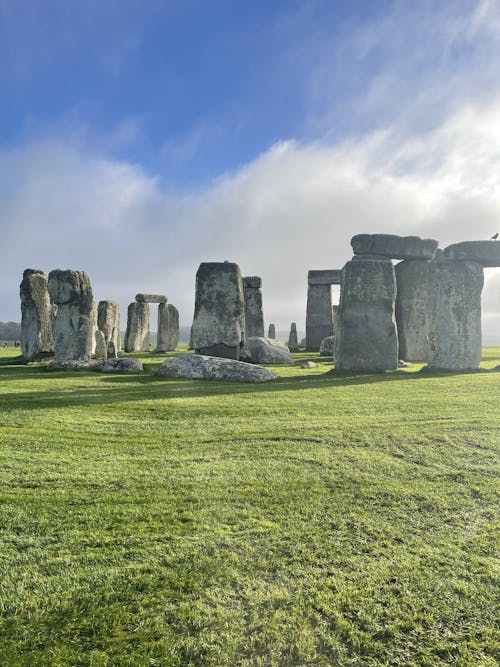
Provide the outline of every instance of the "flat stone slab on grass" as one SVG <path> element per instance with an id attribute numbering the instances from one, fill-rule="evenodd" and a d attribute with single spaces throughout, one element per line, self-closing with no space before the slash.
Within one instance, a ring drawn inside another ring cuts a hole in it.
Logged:
<path id="1" fill-rule="evenodd" d="M 417 236 L 410 236 L 404 237 L 396 235 L 380 234 L 357 234 L 351 240 L 351 245 L 355 255 L 376 255 L 394 259 L 408 260 L 415 259 L 432 259 L 438 247 L 438 241 L 431 239 L 423 239 Z"/>
<path id="2" fill-rule="evenodd" d="M 278 364 L 293 364 L 294 360 L 287 346 L 273 338 L 259 337 L 254 336 L 247 339 L 246 349 L 253 363 L 277 365 Z"/>
<path id="3" fill-rule="evenodd" d="M 108 373 L 118 372 L 119 373 L 127 373 L 140 372 L 144 371 L 142 362 L 138 359 L 126 358 L 112 358 L 92 364 L 92 370 Z"/>
<path id="4" fill-rule="evenodd" d="M 456 260 L 471 261 L 479 263 L 483 267 L 500 267 L 500 241 L 496 240 L 487 240 L 485 241 L 466 241 L 451 245 L 444 249 L 444 257 L 447 259 Z"/>
<path id="5" fill-rule="evenodd" d="M 157 375 L 175 378 L 210 380 L 219 380 L 235 382 L 262 383 L 277 379 L 277 375 L 273 371 L 256 365 L 229 359 L 193 354 L 188 354 L 166 359 L 157 371 Z"/>

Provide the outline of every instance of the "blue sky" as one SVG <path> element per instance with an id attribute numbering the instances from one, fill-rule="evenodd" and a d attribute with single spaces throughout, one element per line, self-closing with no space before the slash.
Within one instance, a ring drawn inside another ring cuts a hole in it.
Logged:
<path id="1" fill-rule="evenodd" d="M 181 310 L 181 322 L 191 323 L 195 272 L 200 261 L 229 259 L 240 263 L 243 273 L 263 275 L 266 319 L 286 329 L 291 321 L 303 323 L 305 311 L 305 277 L 309 268 L 339 268 L 350 258 L 349 237 L 361 231 L 417 234 L 438 239 L 442 245 L 463 239 L 488 238 L 499 228 L 500 192 L 496 177 L 500 163 L 500 6 L 495 0 L 389 0 L 338 2 L 334 0 L 146 0 L 72 0 L 0 0 L 0 225 L 4 240 L 0 258 L 0 319 L 19 319 L 18 285 L 23 268 L 82 268 L 90 273 L 96 298 L 117 298 L 124 309 L 137 291 L 164 291 Z M 492 271 L 485 290 L 485 329 L 489 336 L 500 330 L 500 277 Z"/>

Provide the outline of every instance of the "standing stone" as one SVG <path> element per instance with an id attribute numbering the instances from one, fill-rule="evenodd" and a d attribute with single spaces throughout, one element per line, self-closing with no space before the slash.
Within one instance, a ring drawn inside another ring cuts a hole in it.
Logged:
<path id="1" fill-rule="evenodd" d="M 481 328 L 481 295 L 484 279 L 482 266 L 477 262 L 446 260 L 434 262 L 430 265 L 431 274 L 430 281 L 434 297 L 432 329 L 429 334 L 430 344 L 430 354 L 429 367 L 441 369 L 460 370 L 478 369 L 482 351 Z"/>
<path id="2" fill-rule="evenodd" d="M 245 316 L 246 338 L 255 336 L 264 337 L 264 323 L 262 301 L 262 281 L 260 277 L 254 276 L 242 277 L 243 286 L 245 309 Z"/>
<path id="3" fill-rule="evenodd" d="M 239 360 L 241 346 L 245 344 L 245 322 L 243 288 L 240 270 L 237 264 L 228 262 L 218 263 L 208 263 L 201 263 L 196 275 L 195 309 L 191 334 L 191 344 L 198 354 L 222 357 Z"/>
<path id="4" fill-rule="evenodd" d="M 271 323 L 268 328 L 268 338 L 273 339 L 277 338 L 276 337 L 275 325 L 272 323 Z"/>
<path id="5" fill-rule="evenodd" d="M 291 326 L 288 343 L 289 350 L 292 352 L 296 352 L 299 348 L 296 323 L 292 323 Z"/>
<path id="6" fill-rule="evenodd" d="M 173 305 L 166 303 L 160 303 L 158 309 L 158 322 L 157 345 L 155 352 L 163 352 L 175 350 L 178 344 L 180 331 L 179 326 L 179 312 Z"/>
<path id="7" fill-rule="evenodd" d="M 429 336 L 433 326 L 434 301 L 433 296 L 434 287 L 431 283 L 431 262 L 427 260 L 405 260 L 396 265 L 395 270 L 397 283 L 396 316 L 398 330 L 399 350 L 399 359 L 410 361 L 429 361 L 430 355 Z"/>
<path id="8" fill-rule="evenodd" d="M 52 354 L 54 349 L 54 342 L 53 333 L 55 313 L 55 307 L 51 304 L 47 286 L 48 282 L 47 274 L 42 271 L 33 269 L 26 269 L 23 273 L 23 277 L 20 287 L 21 309 L 22 314 L 21 327 L 21 351 L 26 361 L 32 361 Z"/>
<path id="9" fill-rule="evenodd" d="M 336 341 L 335 362 L 337 370 L 370 371 L 396 370 L 398 363 L 398 341 L 395 314 L 396 284 L 394 268 L 390 259 L 379 259 L 355 257 L 343 269 L 342 283 Z"/>
<path id="10" fill-rule="evenodd" d="M 52 302 L 57 305 L 57 312 L 54 327 L 54 349 L 56 362 L 81 361 L 86 363 L 90 359 L 92 347 L 93 323 L 92 311 L 93 305 L 93 296 L 89 277 L 84 271 L 63 270 L 57 269 L 49 273 L 48 282 L 48 289 Z"/>
<path id="11" fill-rule="evenodd" d="M 103 333 L 108 357 L 116 357 L 121 350 L 120 333 L 120 323 L 119 306 L 117 302 L 110 300 L 103 300 L 98 303 L 97 312 L 97 321 L 98 329 Z"/>
<path id="12" fill-rule="evenodd" d="M 149 351 L 150 316 L 149 303 L 144 301 L 140 302 L 134 301 L 128 307 L 127 320 L 127 324 L 124 347 L 126 352 Z"/>
<path id="13" fill-rule="evenodd" d="M 334 331 L 332 293 L 332 285 L 341 284 L 341 271 L 337 270 L 315 270 L 308 272 L 308 286 L 306 320 L 306 349 L 309 351 L 318 351 L 322 340 L 326 337 L 333 335 Z"/>
<path id="14" fill-rule="evenodd" d="M 99 329 L 95 329 L 95 347 L 94 354 L 95 358 L 100 359 L 106 360 L 108 356 L 107 347 L 104 333 Z"/>
<path id="15" fill-rule="evenodd" d="M 96 334 L 97 329 L 98 331 L 97 316 L 97 304 L 93 300 L 92 309 L 92 315 L 91 313 L 92 321 L 92 343 L 91 354 L 95 357 L 97 343 Z"/>

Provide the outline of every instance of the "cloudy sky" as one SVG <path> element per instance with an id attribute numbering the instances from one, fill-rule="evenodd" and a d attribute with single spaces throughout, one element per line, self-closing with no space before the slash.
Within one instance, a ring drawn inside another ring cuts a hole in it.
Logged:
<path id="1" fill-rule="evenodd" d="M 350 0 L 146 0 L 0 0 L 0 320 L 20 320 L 18 288 L 24 267 L 85 269 L 91 278 L 96 299 L 117 299 L 124 310 L 137 292 L 163 293 L 179 308 L 183 325 L 192 321 L 195 272 L 201 261 L 237 261 L 243 274 L 263 277 L 265 319 L 286 330 L 292 320 L 304 329 L 307 270 L 340 267 L 351 257 L 350 237 L 361 232 L 412 234 L 439 239 L 441 247 L 460 240 L 487 239 L 500 229 L 500 4 L 499 0 Z M 486 271 L 483 324 L 486 342 L 500 341 L 500 271 Z"/>

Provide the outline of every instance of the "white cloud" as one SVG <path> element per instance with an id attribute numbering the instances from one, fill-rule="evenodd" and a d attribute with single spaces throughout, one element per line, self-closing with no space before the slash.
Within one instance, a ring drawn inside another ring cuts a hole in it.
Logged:
<path id="1" fill-rule="evenodd" d="M 340 268 L 351 256 L 349 241 L 353 234 L 361 232 L 415 234 L 439 239 L 443 245 L 465 239 L 486 239 L 500 229 L 500 184 L 494 177 L 500 170 L 500 101 L 479 110 L 468 105 L 428 135 L 405 139 L 389 130 L 329 147 L 318 143 L 302 145 L 292 141 L 277 144 L 235 173 L 223 176 L 204 192 L 179 197 L 161 191 L 156 179 L 137 166 L 87 154 L 71 143 L 44 142 L 0 153 L 0 225 L 2 232 L 0 271 L 1 319 L 18 319 L 18 286 L 24 267 L 85 269 L 91 276 L 96 299 L 115 298 L 121 302 L 122 313 L 138 291 L 164 292 L 180 309 L 182 323 L 189 324 L 192 318 L 195 272 L 200 261 L 238 261 L 243 273 L 263 276 L 265 317 L 285 330 L 293 320 L 304 327 L 307 270 L 323 268 Z M 500 272 L 488 270 L 485 291 L 485 338 L 499 340 Z"/>

